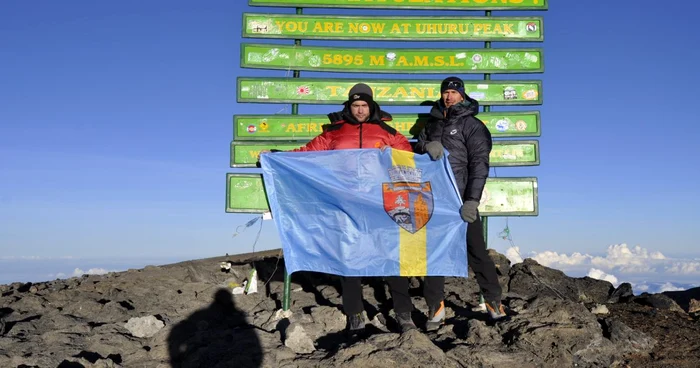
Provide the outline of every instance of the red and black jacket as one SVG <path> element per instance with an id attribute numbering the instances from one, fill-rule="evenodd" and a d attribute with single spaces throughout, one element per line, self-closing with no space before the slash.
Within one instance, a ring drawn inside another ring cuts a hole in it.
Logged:
<path id="1" fill-rule="evenodd" d="M 369 119 L 365 122 L 358 122 L 351 114 L 347 105 L 343 111 L 329 114 L 330 124 L 324 125 L 323 132 L 305 145 L 292 151 L 311 151 L 364 148 L 381 148 L 385 146 L 407 151 L 413 151 L 412 147 L 407 138 L 386 123 L 392 120 L 392 116 L 388 113 L 381 110 L 377 104 L 373 103 Z"/>

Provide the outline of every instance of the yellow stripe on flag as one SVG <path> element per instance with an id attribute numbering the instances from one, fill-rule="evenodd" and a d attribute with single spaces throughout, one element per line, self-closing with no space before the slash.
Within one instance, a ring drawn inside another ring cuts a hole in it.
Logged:
<path id="1" fill-rule="evenodd" d="M 414 154 L 413 152 L 394 149 L 391 150 L 392 156 L 392 166 L 404 166 L 414 168 L 416 167 L 414 158 Z"/>
<path id="2" fill-rule="evenodd" d="M 425 276 L 427 273 L 427 231 L 425 226 L 420 230 L 413 234 L 403 229 L 399 229 L 400 269 L 400 276 Z"/>
<path id="3" fill-rule="evenodd" d="M 412 234 L 404 229 L 399 227 L 399 250 L 400 276 L 423 276 L 427 274 L 427 226 L 425 226 L 418 231 Z M 413 152 L 392 149 L 392 165 L 397 166 L 416 167 Z"/>

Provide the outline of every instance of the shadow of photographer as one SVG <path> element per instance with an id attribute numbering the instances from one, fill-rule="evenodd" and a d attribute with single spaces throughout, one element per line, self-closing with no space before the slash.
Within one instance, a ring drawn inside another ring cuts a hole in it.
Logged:
<path id="1" fill-rule="evenodd" d="M 235 307 L 233 296 L 227 289 L 218 289 L 214 295 L 213 301 L 208 307 L 198 310 L 185 319 L 174 326 L 168 338 L 168 345 L 170 360 L 172 367 L 212 367 L 216 366 L 255 367 L 260 367 L 263 359 L 263 352 L 256 328 L 246 322 L 244 314 Z"/>

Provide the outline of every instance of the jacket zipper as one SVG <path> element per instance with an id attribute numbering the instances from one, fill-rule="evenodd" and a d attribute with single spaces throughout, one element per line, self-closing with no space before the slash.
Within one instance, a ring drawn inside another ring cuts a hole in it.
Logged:
<path id="1" fill-rule="evenodd" d="M 359 143 L 360 149 L 362 149 L 362 138 L 363 128 L 363 124 L 361 121 L 360 126 Z"/>

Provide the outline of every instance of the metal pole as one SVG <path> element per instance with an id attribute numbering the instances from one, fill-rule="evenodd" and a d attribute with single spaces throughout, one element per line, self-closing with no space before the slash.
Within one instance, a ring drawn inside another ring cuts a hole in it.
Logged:
<path id="1" fill-rule="evenodd" d="M 285 269 L 284 283 L 283 294 L 283 300 L 282 307 L 283 311 L 288 311 L 290 306 L 290 299 L 291 279 L 289 274 L 288 274 Z"/>
<path id="2" fill-rule="evenodd" d="M 290 304 L 291 295 L 290 291 L 291 287 L 291 278 L 285 269 L 283 296 L 282 307 L 283 311 L 289 310 Z M 293 103 L 291 109 L 291 115 L 298 115 L 298 104 Z M 300 70 L 293 70 L 293 78 L 300 78 Z M 296 14 L 300 16 L 303 12 L 303 8 L 296 8 Z M 301 39 L 295 39 L 294 42 L 296 46 L 301 45 Z"/>
<path id="3" fill-rule="evenodd" d="M 486 215 L 481 217 L 483 228 L 483 233 L 485 245 L 488 250 L 488 218 Z M 485 301 L 483 295 L 484 294 L 480 294 L 480 305 L 485 311 Z M 485 49 L 491 49 L 491 41 L 485 41 L 484 45 Z M 490 80 L 492 76 L 488 73 L 484 73 L 484 80 Z M 485 17 L 491 17 L 491 11 L 485 11 Z M 490 112 L 490 106 L 484 106 L 484 112 Z"/>
<path id="4" fill-rule="evenodd" d="M 297 115 L 298 113 L 298 104 L 294 103 L 292 105 L 292 115 Z M 294 70 L 293 73 L 293 77 L 295 78 L 299 78 L 300 76 L 300 71 L 298 70 Z M 303 8 L 296 8 L 296 14 L 300 16 L 303 12 Z M 295 39 L 294 42 L 295 46 L 297 46 L 301 45 L 301 39 Z"/>
<path id="5" fill-rule="evenodd" d="M 488 217 L 484 216 L 485 217 L 482 217 L 484 236 L 484 240 L 487 248 L 488 248 Z M 484 44 L 485 49 L 490 49 L 491 47 L 491 42 L 486 40 L 485 45 Z M 487 73 L 485 74 L 484 75 L 484 80 L 489 80 L 491 79 L 491 75 Z M 489 112 L 490 110 L 490 106 L 484 106 L 484 112 Z M 491 11 L 486 11 L 485 14 L 486 17 L 491 17 Z"/>

